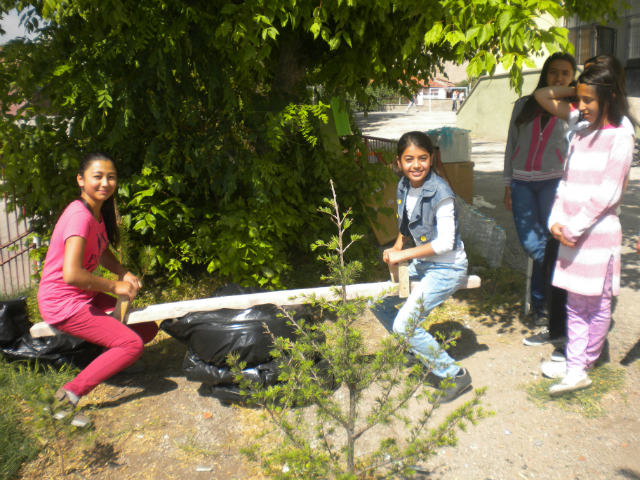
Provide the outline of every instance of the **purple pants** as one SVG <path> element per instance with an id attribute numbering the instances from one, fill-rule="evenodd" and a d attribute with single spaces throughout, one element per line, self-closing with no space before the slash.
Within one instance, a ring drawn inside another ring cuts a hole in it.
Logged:
<path id="1" fill-rule="evenodd" d="M 572 372 L 580 373 L 593 366 L 601 354 L 611 321 L 612 278 L 613 274 L 613 259 L 611 259 L 608 266 L 602 295 L 588 296 L 568 292 L 566 305 L 567 315 L 568 342 L 566 351 L 567 361 L 567 373 Z"/>
<path id="2" fill-rule="evenodd" d="M 143 346 L 154 338 L 158 331 L 158 326 L 153 322 L 136 324 L 129 326 L 123 324 L 109 314 L 114 309 L 117 299 L 104 293 L 98 293 L 94 299 L 73 316 L 53 326 L 59 330 L 97 345 L 105 347 L 105 351 L 91 363 L 72 381 L 62 387 L 80 397 L 92 391 L 96 386 L 136 361 L 142 354 Z"/>

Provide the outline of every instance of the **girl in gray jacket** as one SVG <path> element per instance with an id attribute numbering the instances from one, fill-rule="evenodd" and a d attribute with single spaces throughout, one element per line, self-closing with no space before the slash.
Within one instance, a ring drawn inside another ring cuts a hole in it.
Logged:
<path id="1" fill-rule="evenodd" d="M 542 265 L 548 233 L 547 222 L 554 199 L 558 184 L 563 174 L 566 151 L 566 122 L 549 114 L 539 106 L 534 97 L 532 95 L 519 99 L 515 104 L 510 123 L 504 163 L 505 207 L 513 213 L 515 225 L 523 248 L 533 260 L 533 269 L 531 281 L 531 297 L 534 320 L 537 325 L 544 325 L 548 323 L 548 316 L 545 305 L 545 288 L 542 276 Z M 555 53 L 545 61 L 536 90 L 549 86 L 569 86 L 574 80 L 576 65 L 574 57 L 565 53 Z"/>

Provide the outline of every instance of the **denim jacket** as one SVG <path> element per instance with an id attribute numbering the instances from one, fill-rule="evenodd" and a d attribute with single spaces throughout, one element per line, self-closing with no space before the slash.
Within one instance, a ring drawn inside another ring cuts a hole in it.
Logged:
<path id="1" fill-rule="evenodd" d="M 406 211 L 405 204 L 410 185 L 409 179 L 405 176 L 399 181 L 397 189 L 397 214 L 399 231 L 404 237 L 411 236 L 417 247 L 432 242 L 437 236 L 435 208 L 441 201 L 455 196 L 446 181 L 436 174 L 430 171 L 422 187 L 422 195 L 413 210 L 411 218 L 406 218 Z M 460 249 L 462 245 L 459 229 L 457 208 L 454 208 L 455 214 L 455 243 L 454 250 Z"/>

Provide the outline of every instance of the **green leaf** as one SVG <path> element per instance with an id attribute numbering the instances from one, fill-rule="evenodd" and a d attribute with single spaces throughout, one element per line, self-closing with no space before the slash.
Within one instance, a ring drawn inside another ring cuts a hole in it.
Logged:
<path id="1" fill-rule="evenodd" d="M 429 46 L 440 42 L 443 37 L 443 24 L 440 22 L 436 22 L 433 26 L 425 35 L 424 40 L 425 46 Z"/>
<path id="2" fill-rule="evenodd" d="M 493 70 L 497 63 L 495 56 L 490 52 L 485 52 L 485 55 L 484 68 L 487 72 L 492 73 Z"/>
<path id="3" fill-rule="evenodd" d="M 343 31 L 342 35 L 349 47 L 353 48 L 350 35 L 349 34 L 347 31 Z"/>
<path id="4" fill-rule="evenodd" d="M 525 65 L 530 68 L 536 68 L 536 64 L 535 63 L 532 59 L 528 58 L 526 58 L 525 61 Z"/>
<path id="5" fill-rule="evenodd" d="M 478 34 L 482 26 L 483 25 L 475 25 L 468 30 L 467 31 L 465 37 L 466 42 L 470 42 L 473 38 L 477 37 Z"/>
<path id="6" fill-rule="evenodd" d="M 317 21 L 316 21 L 311 25 L 310 30 L 310 32 L 313 33 L 314 37 L 314 39 L 316 39 L 320 33 L 321 29 L 321 22 Z"/>
<path id="7" fill-rule="evenodd" d="M 484 45 L 487 40 L 489 40 L 493 34 L 493 25 L 484 25 L 480 28 L 478 36 L 478 46 Z"/>
<path id="8" fill-rule="evenodd" d="M 330 50 L 334 50 L 338 48 L 339 47 L 341 42 L 340 37 L 340 33 L 331 38 L 329 42 Z"/>
<path id="9" fill-rule="evenodd" d="M 54 71 L 54 75 L 57 76 L 63 75 L 65 73 L 72 70 L 73 67 L 70 65 L 59 65 Z"/>
<path id="10" fill-rule="evenodd" d="M 156 219 L 154 215 L 150 214 L 146 214 L 145 216 L 145 220 L 148 225 L 152 228 L 155 228 L 156 224 Z"/>
<path id="11" fill-rule="evenodd" d="M 224 14 L 231 14 L 235 12 L 236 12 L 239 7 L 239 6 L 230 3 L 223 6 L 222 10 L 221 8 L 221 13 Z"/>
<path id="12" fill-rule="evenodd" d="M 513 53 L 509 53 L 502 57 L 501 61 L 503 68 L 507 71 L 509 71 L 514 61 L 514 55 Z"/>
<path id="13" fill-rule="evenodd" d="M 457 43 L 466 41 L 465 40 L 465 36 L 462 32 L 458 31 L 454 31 L 446 34 L 445 39 L 446 41 L 450 43 L 451 46 L 455 46 Z"/>
<path id="14" fill-rule="evenodd" d="M 479 77 L 482 72 L 483 68 L 483 63 L 477 55 L 470 62 L 466 70 L 469 76 L 475 78 Z"/>
<path id="15" fill-rule="evenodd" d="M 506 31 L 509 25 L 514 13 L 514 11 L 510 9 L 507 9 L 500 14 L 498 18 L 498 26 L 501 31 L 504 32 Z"/>

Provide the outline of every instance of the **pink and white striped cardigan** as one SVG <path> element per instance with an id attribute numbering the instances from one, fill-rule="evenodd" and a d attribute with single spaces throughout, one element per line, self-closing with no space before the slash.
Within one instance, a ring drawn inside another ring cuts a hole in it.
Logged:
<path id="1" fill-rule="evenodd" d="M 613 257 L 613 269 L 612 294 L 618 296 L 620 284 L 621 226 L 615 210 L 622 196 L 624 183 L 632 161 L 634 148 L 634 138 L 628 128 L 607 126 L 592 132 L 585 127 L 574 134 L 571 140 L 566 168 L 558 188 L 549 221 L 549 229 L 555 222 L 564 226 L 563 233 L 566 239 L 576 244 L 576 249 L 560 245 L 552 284 L 577 294 L 594 296 L 603 294 L 604 281 L 609 260 Z"/>

